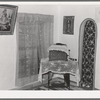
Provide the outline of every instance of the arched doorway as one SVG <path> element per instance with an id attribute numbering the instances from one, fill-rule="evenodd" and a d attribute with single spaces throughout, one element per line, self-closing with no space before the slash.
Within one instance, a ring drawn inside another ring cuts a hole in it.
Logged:
<path id="1" fill-rule="evenodd" d="M 79 43 L 79 64 L 81 77 L 80 86 L 85 89 L 90 90 L 94 89 L 94 85 L 95 71 L 95 66 L 96 52 L 96 48 L 97 32 L 97 26 L 94 20 L 90 18 L 86 18 L 88 19 L 85 19 L 82 23 L 80 27 Z"/>

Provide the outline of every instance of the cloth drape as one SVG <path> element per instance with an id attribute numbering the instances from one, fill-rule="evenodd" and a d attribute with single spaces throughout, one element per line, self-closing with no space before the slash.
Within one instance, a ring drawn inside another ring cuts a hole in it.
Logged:
<path id="1" fill-rule="evenodd" d="M 53 36 L 52 38 L 53 30 L 53 16 L 51 15 L 32 14 L 23 13 L 19 13 L 18 15 L 17 24 L 17 42 L 18 46 L 17 59 L 17 65 L 16 70 L 17 68 L 16 75 L 16 85 L 18 86 L 22 86 L 24 85 L 38 80 L 38 76 L 39 64 L 41 58 L 46 57 L 47 57 L 47 49 L 53 42 Z"/>

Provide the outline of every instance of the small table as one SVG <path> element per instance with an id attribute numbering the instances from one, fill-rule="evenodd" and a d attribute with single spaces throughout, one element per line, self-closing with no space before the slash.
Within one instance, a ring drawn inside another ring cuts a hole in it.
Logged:
<path id="1" fill-rule="evenodd" d="M 43 78 L 42 80 L 42 75 L 46 74 L 47 72 L 48 74 L 48 87 L 49 85 L 49 78 L 50 80 L 49 73 L 51 72 L 55 74 L 60 74 L 64 75 L 64 78 L 66 82 L 70 85 L 69 81 L 70 82 L 69 76 L 70 74 L 75 76 L 76 77 L 77 85 L 78 86 L 79 86 L 80 76 L 79 72 L 78 63 L 77 61 L 67 60 L 69 61 L 63 61 L 59 60 L 55 61 L 49 61 L 49 58 L 43 58 L 45 59 L 41 59 L 40 68 L 38 79 L 38 81 L 42 82 Z M 69 82 L 67 80 L 68 78 Z"/>

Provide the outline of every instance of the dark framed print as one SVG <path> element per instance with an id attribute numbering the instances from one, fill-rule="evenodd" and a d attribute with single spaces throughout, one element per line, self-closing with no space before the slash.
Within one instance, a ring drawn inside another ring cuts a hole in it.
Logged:
<path id="1" fill-rule="evenodd" d="M 63 34 L 67 34 L 72 35 L 74 34 L 74 16 L 64 16 L 63 19 Z"/>
<path id="2" fill-rule="evenodd" d="M 15 24 L 16 20 L 18 7 L 13 5 L 0 5 L 0 35 L 12 35 L 14 31 Z"/>

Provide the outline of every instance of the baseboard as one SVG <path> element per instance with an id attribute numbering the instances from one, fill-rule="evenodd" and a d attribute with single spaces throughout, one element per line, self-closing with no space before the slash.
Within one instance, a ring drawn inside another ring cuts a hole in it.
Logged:
<path id="1" fill-rule="evenodd" d="M 28 84 L 21 87 L 17 87 L 10 90 L 27 90 L 33 87 L 35 87 L 42 84 L 40 83 L 42 82 L 37 81 L 35 82 L 33 82 Z"/>

